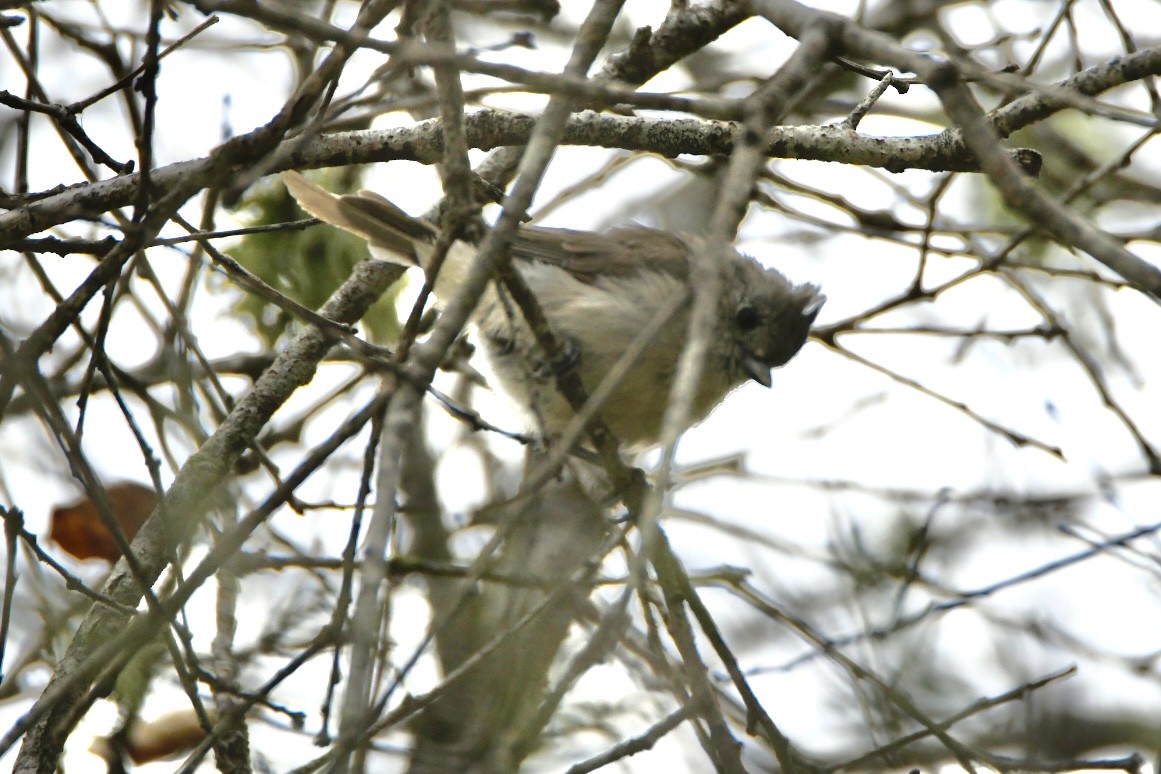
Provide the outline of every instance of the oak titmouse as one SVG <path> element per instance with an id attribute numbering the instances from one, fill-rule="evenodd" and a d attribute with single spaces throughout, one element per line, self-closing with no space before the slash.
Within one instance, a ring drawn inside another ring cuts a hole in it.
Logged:
<path id="1" fill-rule="evenodd" d="M 642 227 L 614 229 L 604 233 L 524 226 L 518 229 L 510 247 L 512 262 L 538 300 L 553 331 L 575 347 L 582 382 L 591 393 L 615 365 L 631 342 L 671 300 L 690 296 L 691 252 L 701 248 L 700 239 Z M 700 422 L 730 391 L 751 379 L 769 388 L 772 368 L 784 365 L 799 351 L 825 298 L 814 285 L 792 285 L 781 273 L 733 251 L 724 270 L 718 318 L 690 420 Z M 574 414 L 545 373 L 544 356 L 518 310 L 493 286 L 480 301 L 473 316 L 479 341 L 504 389 L 537 416 L 547 432 L 559 432 Z M 438 231 L 430 222 L 410 216 L 384 198 L 370 192 L 339 196 L 315 186 L 297 172 L 286 172 L 282 179 L 302 207 L 315 217 L 366 238 L 376 258 L 424 267 Z M 666 324 L 600 410 L 601 416 L 615 435 L 628 446 L 647 447 L 658 439 L 678 360 L 686 342 L 689 306 L 685 304 Z M 440 269 L 434 289 L 436 297 L 450 298 L 465 276 L 475 251 L 470 245 L 456 243 Z"/>

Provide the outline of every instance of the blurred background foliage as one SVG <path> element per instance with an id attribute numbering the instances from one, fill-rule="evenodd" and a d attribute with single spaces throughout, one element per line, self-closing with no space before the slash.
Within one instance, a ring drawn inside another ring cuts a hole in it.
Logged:
<path id="1" fill-rule="evenodd" d="M 318 309 L 350 275 L 355 264 L 368 258 L 366 242 L 354 235 L 334 228 L 308 228 L 298 231 L 281 231 L 247 234 L 229 252 L 242 266 L 279 292 L 311 309 Z M 241 220 L 248 227 L 271 226 L 306 217 L 277 178 L 250 188 L 240 205 Z M 253 295 L 244 295 L 235 302 L 233 309 L 251 323 L 266 349 L 274 347 L 292 321 L 288 313 Z M 393 291 L 383 295 L 363 318 L 358 325 L 374 343 L 390 344 L 396 341 L 400 328 L 395 302 L 400 284 Z M 362 167 L 348 166 L 319 171 L 311 175 L 313 181 L 334 192 L 356 192 L 361 185 Z M 223 291 L 231 286 L 222 284 Z"/>

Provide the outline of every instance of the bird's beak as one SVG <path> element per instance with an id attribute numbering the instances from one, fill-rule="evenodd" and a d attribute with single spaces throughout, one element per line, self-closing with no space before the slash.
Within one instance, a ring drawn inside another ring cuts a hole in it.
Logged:
<path id="1" fill-rule="evenodd" d="M 742 363 L 744 369 L 750 378 L 765 387 L 770 388 L 772 383 L 770 366 L 752 355 L 747 354 L 743 356 Z"/>

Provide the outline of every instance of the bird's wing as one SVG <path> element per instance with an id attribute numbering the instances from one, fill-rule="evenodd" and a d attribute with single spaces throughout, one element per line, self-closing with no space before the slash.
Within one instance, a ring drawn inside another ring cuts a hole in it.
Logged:
<path id="1" fill-rule="evenodd" d="M 601 277 L 633 275 L 645 271 L 665 273 L 683 279 L 689 274 L 688 247 L 681 239 L 667 232 L 640 227 L 614 229 L 604 233 L 533 227 L 525 227 L 518 230 L 512 241 L 513 258 L 544 262 L 565 269 L 583 282 L 590 283 Z"/>

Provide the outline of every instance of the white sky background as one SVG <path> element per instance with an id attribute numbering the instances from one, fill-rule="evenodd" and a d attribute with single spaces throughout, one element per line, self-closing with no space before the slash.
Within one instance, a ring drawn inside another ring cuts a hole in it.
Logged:
<path id="1" fill-rule="evenodd" d="M 772 390 L 745 386 L 683 440 L 679 457 L 686 465 L 744 452 L 754 480 L 719 477 L 690 485 L 676 495 L 675 505 L 768 535 L 800 552 L 772 562 L 779 555 L 675 517 L 667 523 L 676 550 L 691 571 L 725 565 L 753 567 L 755 584 L 776 600 L 809 594 L 835 576 L 813 558 L 857 537 L 885 557 L 897 557 L 899 507 L 871 495 L 829 490 L 809 482 L 840 482 L 960 496 L 989 490 L 1007 494 L 1092 493 L 1093 499 L 1077 528 L 1095 540 L 1159 520 L 1157 482 L 1119 479 L 1142 468 L 1134 444 L 1058 344 L 1032 339 L 1012 345 L 979 340 L 957 357 L 958 340 L 914 335 L 866 335 L 851 348 L 959 401 L 990 420 L 1064 450 L 1064 462 L 1034 448 L 1017 448 L 951 408 L 812 344 L 776 375 Z M 1028 679 L 1077 663 L 1077 653 L 1028 642 L 1026 652 L 997 651 L 996 620 L 1037 618 L 1052 622 L 1099 651 L 1134 656 L 1161 650 L 1156 566 L 1123 554 L 1101 557 L 991 596 L 975 610 L 957 612 L 910 633 L 974 686 L 963 695 L 997 694 L 1018 685 L 1007 665 Z M 191 48 L 164 61 L 160 87 L 157 165 L 202 156 L 221 141 L 224 122 L 238 134 L 266 121 L 281 105 L 292 73 L 270 70 L 277 58 L 263 55 L 261 72 L 229 50 L 228 40 L 254 36 L 225 19 Z M 828 297 L 819 324 L 846 318 L 911 282 L 916 250 L 858 236 L 830 235 L 755 209 L 740 230 L 739 248 L 798 280 L 820 283 Z M 931 530 L 976 530 L 970 556 L 932 557 L 924 568 L 947 586 L 962 590 L 983 587 L 1087 547 L 1048 529 L 1004 532 L 991 522 L 993 511 L 948 505 L 935 515 Z M 1065 318 L 1082 321 L 1100 304 L 1110 313 L 1132 369 L 1105 369 L 1112 391 L 1150 440 L 1161 439 L 1156 334 L 1161 318 L 1157 306 L 1128 291 L 1061 297 L 1058 282 L 1044 292 Z M 836 730 L 831 702 L 846 694 L 844 677 L 821 665 L 753 680 L 773 718 L 798 745 L 826 752 Z M 24 418 L 0 425 L 0 472 L 8 499 L 26 511 L 31 529 L 42 532 L 50 508 L 72 498 L 62 460 L 44 451 L 40 430 Z M 667 192 L 678 173 L 663 161 L 642 158 L 595 191 L 553 211 L 543 224 L 591 229 L 624 218 L 649 222 L 650 213 L 639 205 Z M 983 279 L 875 322 L 903 326 L 918 323 L 1008 329 L 1037 324 L 1036 317 L 994 280 Z M 921 197 L 930 190 L 932 176 L 915 172 L 893 175 L 824 163 L 778 162 L 781 174 L 841 194 L 865 209 L 893 209 L 899 187 Z M 724 594 L 705 592 L 728 637 L 734 626 L 746 626 L 745 667 L 772 668 L 810 649 Z M 110 400 L 96 399 L 86 427 L 89 454 L 107 480 L 144 480 L 140 453 Z M 1156 711 L 1161 697 L 1156 681 L 1134 678 L 1114 663 L 1082 662 L 1081 674 L 1062 688 L 1086 699 Z M 50 311 L 17 254 L 0 254 L 0 323 L 13 335 L 17 321 L 38 323 Z M 411 212 L 423 212 L 440 194 L 435 172 L 406 162 L 379 167 L 367 182 Z M 224 310 L 234 299 L 202 291 L 195 312 L 201 345 L 211 358 L 237 352 L 246 330 Z M 781 61 L 790 49 L 756 20 L 729 34 L 715 48 L 745 61 Z M 605 150 L 561 148 L 537 201 L 542 204 L 610 158 Z M 301 490 L 305 499 L 353 500 L 360 448 L 356 445 Z M 336 553 L 347 533 L 331 513 L 302 518 L 285 512 L 274 520 L 283 532 Z M 85 129 L 116 158 L 132 158 L 117 100 L 85 113 Z M 277 734 L 254 722 L 254 745 L 280 770 L 318 753 L 306 737 Z M 44 67 L 44 84 L 60 103 L 82 98 L 107 85 L 105 72 Z M 261 624 L 272 599 L 294 604 L 294 589 L 285 574 L 250 577 L 269 592 L 244 598 L 240 623 Z M 996 216 L 966 176 L 941 209 L 967 227 Z M 466 512 L 476 501 L 463 481 L 474 460 L 462 450 L 440 468 L 449 508 Z M 111 356 L 126 369 L 148 361 L 153 337 L 133 337 L 131 322 L 123 319 L 109 339 Z M 689 736 L 676 735 L 629 763 L 637 771 L 699 755 Z M 397 597 L 399 653 L 405 653 L 426 615 L 418 591 Z M 576 690 L 584 698 L 634 689 L 614 664 L 592 672 Z M 1043 25 L 1046 4 L 1008 1 L 994 7 L 1006 28 Z M 891 621 L 881 610 L 852 610 L 846 619 L 814 623 L 834 637 Z M 506 50 L 504 60 L 535 68 L 560 67 L 565 54 L 543 38 L 538 51 Z M 933 126 L 872 115 L 861 131 L 885 135 L 929 134 Z M 1081 47 L 1102 57 L 1119 46 L 1111 28 L 1094 16 Z M 31 169 L 33 189 L 79 180 L 75 168 L 39 162 Z M 987 40 L 994 30 L 974 7 L 955 28 L 963 44 Z M 67 288 L 91 271 L 89 261 L 51 258 L 52 277 Z M 927 111 L 933 102 L 922 88 L 884 99 L 884 107 Z M 629 3 L 631 26 L 659 23 L 666 3 Z M 155 250 L 153 266 L 175 284 L 184 268 L 178 254 Z M 460 428 L 434 409 L 430 431 L 433 444 L 448 444 Z M 305 698 L 322 690 L 324 660 L 292 683 Z M 968 269 L 970 261 L 931 258 L 929 283 Z M 1134 29 L 1161 29 L 1156 5 L 1134 4 Z M 849 653 L 889 675 L 906 665 L 877 663 L 875 648 L 855 647 Z M 0 87 L 22 94 L 23 83 L 9 61 L 0 62 Z M 347 72 L 351 87 L 379 60 L 363 53 Z M 26 703 L 0 705 L 0 725 L 7 729 Z M 200 20 L 187 9 L 180 23 L 165 26 L 170 39 Z M 62 157 L 50 131 L 36 136 L 45 156 Z M 491 400 L 491 417 L 515 429 L 520 421 Z M 208 589 L 191 608 L 212 620 L 212 592 Z M 661 91 L 682 86 L 668 73 L 646 88 Z M 919 610 L 932 598 L 914 589 L 904 607 Z M 932 505 L 916 502 L 908 519 L 918 525 Z M 419 691 L 436 675 L 420 670 L 408 686 Z M 84 751 L 72 750 L 69 770 L 85 771 Z M 532 103 L 494 98 L 489 105 L 533 109 Z M 11 183 L 11 157 L 2 156 L 0 180 Z M 1139 88 L 1120 96 L 1147 111 Z M 306 389 L 279 416 L 310 403 Z M 144 15 L 128 13 L 123 25 L 142 29 Z M 770 628 L 767 648 L 752 646 L 762 627 Z M 343 378 L 338 369 L 322 370 L 322 385 Z M 644 717 L 625 725 L 626 736 L 644 729 Z M 326 437 L 328 427 L 314 426 L 305 441 Z M 405 116 L 386 116 L 378 126 L 410 122 Z M 222 52 L 208 57 L 196 47 L 220 44 Z M 88 4 L 77 2 L 76 18 L 91 18 Z M 854 3 L 832 3 L 826 7 L 849 13 Z M 1100 354 L 1099 329 L 1093 324 L 1093 351 Z M 922 213 L 915 207 L 901 211 L 920 223 Z M 514 461 L 520 450 L 497 440 Z M 307 698 L 297 705 L 311 712 L 318 702 Z M 140 769 L 168 772 L 172 763 Z M 837 212 L 814 204 L 823 218 Z M 1101 483 L 1119 478 L 1102 496 Z M 1116 151 L 1122 141 L 1103 138 Z"/>

